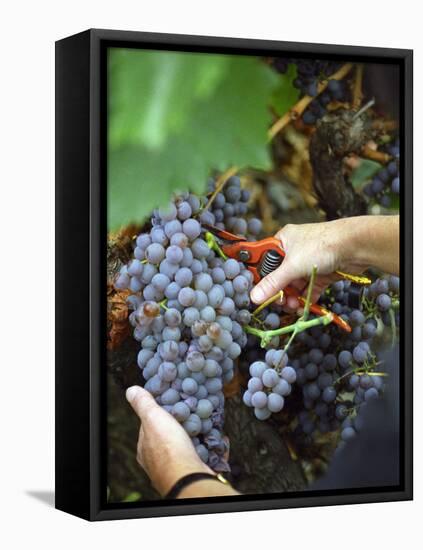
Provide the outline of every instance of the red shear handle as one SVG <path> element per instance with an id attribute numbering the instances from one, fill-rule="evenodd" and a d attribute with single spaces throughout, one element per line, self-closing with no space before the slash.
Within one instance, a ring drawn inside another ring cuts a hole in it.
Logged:
<path id="1" fill-rule="evenodd" d="M 310 305 L 310 312 L 318 316 L 323 316 L 329 313 L 333 314 L 333 322 L 338 326 L 345 331 L 350 333 L 352 330 L 350 326 L 344 319 L 323 307 L 315 303 Z M 293 287 L 288 286 L 284 290 L 285 295 L 290 297 L 294 297 L 304 306 L 306 301 L 304 297 L 300 295 L 298 291 Z"/>

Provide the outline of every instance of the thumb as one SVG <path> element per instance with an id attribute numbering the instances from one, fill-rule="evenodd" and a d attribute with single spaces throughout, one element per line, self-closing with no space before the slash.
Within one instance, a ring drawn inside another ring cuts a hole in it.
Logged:
<path id="1" fill-rule="evenodd" d="M 252 290 L 250 295 L 253 302 L 260 304 L 273 296 L 278 292 L 286 287 L 290 282 L 298 277 L 298 273 L 292 268 L 290 263 L 287 258 L 286 258 L 279 267 L 261 280 Z"/>
<path id="2" fill-rule="evenodd" d="M 155 401 L 151 394 L 144 389 L 139 386 L 130 386 L 126 391 L 126 398 L 141 421 L 145 420 L 148 415 L 157 408 L 161 409 L 160 408 Z"/>

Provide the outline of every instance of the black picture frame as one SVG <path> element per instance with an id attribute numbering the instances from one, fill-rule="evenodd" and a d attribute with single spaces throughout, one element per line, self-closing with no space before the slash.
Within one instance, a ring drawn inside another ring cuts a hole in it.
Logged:
<path id="1" fill-rule="evenodd" d="M 301 43 L 91 29 L 56 42 L 56 508 L 89 520 L 100 520 L 313 506 L 408 500 L 412 498 L 412 332 L 413 285 L 412 278 L 412 123 L 413 55 L 411 50 Z M 105 444 L 105 388 L 106 204 L 107 152 L 106 143 L 106 49 L 111 46 L 268 56 L 296 54 L 303 57 L 346 58 L 357 61 L 398 64 L 400 68 L 401 102 L 401 179 L 408 182 L 401 190 L 401 390 L 401 484 L 395 488 L 371 488 L 355 490 L 318 491 L 272 495 L 162 501 L 147 504 L 131 503 L 110 505 L 106 503 L 105 459 L 107 451 Z"/>

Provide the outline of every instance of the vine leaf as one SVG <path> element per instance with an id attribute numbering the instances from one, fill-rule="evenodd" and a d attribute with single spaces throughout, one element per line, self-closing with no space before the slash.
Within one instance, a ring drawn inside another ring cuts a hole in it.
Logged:
<path id="1" fill-rule="evenodd" d="M 252 166 L 259 169 L 267 169 L 271 166 L 266 133 L 272 118 L 268 108 L 269 99 L 278 82 L 278 76 L 258 58 L 233 56 L 210 56 L 180 53 L 135 51 L 136 55 L 126 50 L 109 58 L 109 114 L 110 118 L 108 152 L 108 213 L 109 229 L 114 229 L 136 220 L 140 222 L 153 208 L 168 201 L 173 192 L 187 188 L 199 194 L 204 193 L 206 180 L 212 170 L 224 171 L 231 166 Z M 167 76 L 159 75 L 165 69 Z M 164 59 L 166 64 L 162 65 L 160 59 Z"/>

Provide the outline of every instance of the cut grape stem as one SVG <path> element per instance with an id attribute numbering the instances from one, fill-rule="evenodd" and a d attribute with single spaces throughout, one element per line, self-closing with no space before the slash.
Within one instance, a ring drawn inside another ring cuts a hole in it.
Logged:
<path id="1" fill-rule="evenodd" d="M 167 303 L 167 299 L 165 297 L 165 299 L 160 302 L 159 301 L 159 306 L 162 308 L 166 311 L 169 309 L 166 304 Z"/>
<path id="2" fill-rule="evenodd" d="M 206 232 L 205 234 L 205 238 L 206 242 L 210 249 L 214 250 L 222 259 L 226 261 L 228 259 L 227 257 L 222 250 L 217 241 L 214 235 L 210 232 Z"/>
<path id="3" fill-rule="evenodd" d="M 269 305 L 279 299 L 282 301 L 282 300 L 284 296 L 284 293 L 281 289 L 280 291 L 260 305 L 253 311 L 252 316 L 256 318 L 257 315 L 264 309 Z"/>
<path id="4" fill-rule="evenodd" d="M 312 291 L 315 283 L 315 279 L 317 274 L 317 266 L 313 265 L 308 286 L 305 304 L 304 305 L 304 312 L 303 310 L 302 320 L 307 321 L 310 309 Z"/>

